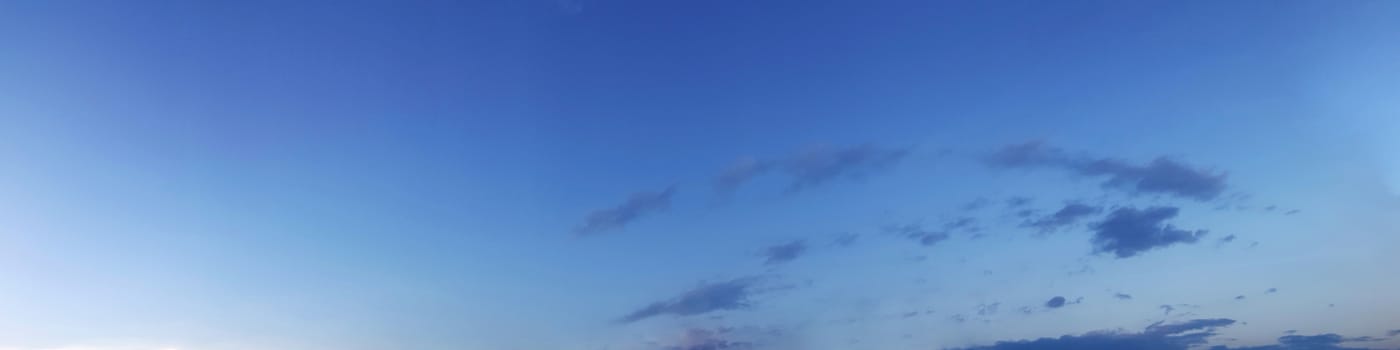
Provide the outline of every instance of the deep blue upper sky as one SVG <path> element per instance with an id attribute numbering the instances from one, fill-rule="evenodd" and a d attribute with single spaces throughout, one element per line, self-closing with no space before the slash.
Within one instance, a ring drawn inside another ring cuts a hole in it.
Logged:
<path id="1" fill-rule="evenodd" d="M 868 349 L 1182 349 L 1217 345 L 1233 349 L 1400 348 L 1400 285 L 1393 277 L 1400 232 L 1400 3 L 1383 1 L 823 1 L 575 0 L 471 1 L 14 1 L 0 1 L 0 350 L 446 349 L 779 350 Z"/>

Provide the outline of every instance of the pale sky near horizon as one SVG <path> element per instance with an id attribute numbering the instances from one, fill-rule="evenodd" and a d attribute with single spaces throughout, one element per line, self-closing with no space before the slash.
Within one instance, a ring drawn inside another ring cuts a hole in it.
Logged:
<path id="1" fill-rule="evenodd" d="M 453 1 L 13 1 L 0 4 L 0 350 L 453 349 L 705 350 L 1194 348 L 1263 349 L 1397 349 L 1400 343 L 1400 111 L 1400 2 L 1380 1 L 798 1 L 596 0 Z"/>

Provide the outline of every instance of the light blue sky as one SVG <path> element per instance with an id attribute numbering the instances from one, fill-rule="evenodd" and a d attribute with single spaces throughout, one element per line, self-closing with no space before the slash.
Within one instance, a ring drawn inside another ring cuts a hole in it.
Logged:
<path id="1" fill-rule="evenodd" d="M 1400 3 L 1376 1 L 1090 2 L 904 2 L 531 0 L 503 2 L 271 1 L 0 1 L 0 349 L 613 349 L 684 349 L 723 338 L 759 349 L 938 349 L 1115 329 L 1133 333 L 1154 323 L 1229 318 L 1209 343 L 1234 347 L 1274 343 L 1285 332 L 1383 338 L 1400 326 L 1400 255 L 1400 19 Z M 1171 226 L 1210 232 L 1197 242 L 1168 244 L 1124 258 L 1094 253 L 1095 226 L 1120 208 L 1179 207 Z M 1079 160 L 1110 160 L 1141 167 L 1163 155 L 1199 174 L 1223 174 L 1224 192 L 1205 200 L 1103 184 L 1109 173 L 1087 174 Z M 706 304 L 690 315 L 661 314 L 621 323 L 624 315 L 735 278 L 747 282 L 748 307 L 736 310 Z M 1037 141 L 1070 155 L 1065 164 L 990 166 L 988 159 L 1011 146 Z M 1045 235 L 1020 223 L 1051 214 L 1069 201 L 1099 207 L 1101 211 Z M 768 167 L 732 191 L 715 190 L 715 178 L 746 159 Z M 806 247 L 791 261 L 765 265 L 765 248 L 798 240 Z M 929 246 L 890 228 L 906 224 L 950 235 Z M 1026 196 L 1036 213 L 1021 219 L 1004 201 Z M 675 190 L 650 204 L 626 207 L 630 195 Z M 1345 345 L 1394 349 L 1399 337 Z M 973 218 L 980 232 L 942 227 L 961 218 Z M 1083 301 L 1055 309 L 1042 305 L 1055 295 Z M 607 227 L 579 234 L 592 215 Z M 859 236 L 847 246 L 832 243 L 842 233 Z M 705 338 L 691 331 L 735 329 Z"/>

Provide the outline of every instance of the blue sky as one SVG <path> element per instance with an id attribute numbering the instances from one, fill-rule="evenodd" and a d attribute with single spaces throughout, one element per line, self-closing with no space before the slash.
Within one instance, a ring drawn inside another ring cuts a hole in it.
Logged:
<path id="1" fill-rule="evenodd" d="M 0 350 L 309 349 L 1058 349 L 1071 348 L 1386 349 L 1400 347 L 1400 282 L 1391 276 L 1400 259 L 1400 74 L 1400 3 L 1373 1 L 996 2 L 626 1 L 31 1 L 0 2 L 0 325 Z"/>

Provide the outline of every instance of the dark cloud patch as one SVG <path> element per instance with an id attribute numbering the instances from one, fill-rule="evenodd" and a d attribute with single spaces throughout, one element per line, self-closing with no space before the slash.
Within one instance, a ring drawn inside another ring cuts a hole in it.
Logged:
<path id="1" fill-rule="evenodd" d="M 1090 332 L 1079 335 L 1066 335 L 1055 338 L 1042 338 L 1034 340 L 1000 341 L 988 346 L 976 346 L 963 349 L 970 350 L 1117 350 L 1125 349 L 1144 350 L 1186 350 L 1199 347 L 1207 343 L 1218 334 L 1217 329 L 1233 325 L 1236 321 L 1229 319 L 1196 319 L 1178 323 L 1170 324 L 1156 323 L 1137 333 L 1118 330 Z M 1373 337 L 1349 338 L 1330 333 L 1317 335 L 1287 335 L 1277 338 L 1275 344 L 1245 347 L 1231 347 L 1220 345 L 1208 348 L 1212 350 L 1366 350 L 1359 348 L 1344 347 L 1340 345 L 1347 342 L 1363 342 L 1381 340 Z"/>
<path id="2" fill-rule="evenodd" d="M 1175 307 L 1174 307 L 1170 305 L 1161 305 L 1160 304 L 1159 309 L 1163 310 L 1163 314 L 1165 315 L 1169 314 L 1175 310 Z"/>
<path id="3" fill-rule="evenodd" d="M 762 256 L 765 257 L 765 264 L 770 265 L 774 265 L 784 263 L 795 259 L 801 256 L 806 250 L 806 243 L 802 240 L 797 240 L 788 243 L 776 245 L 768 247 L 763 251 Z"/>
<path id="4" fill-rule="evenodd" d="M 1000 304 L 998 301 L 994 303 L 986 304 L 979 304 L 977 307 L 977 314 L 980 316 L 988 316 L 996 314 L 998 312 Z"/>
<path id="5" fill-rule="evenodd" d="M 1239 295 L 1233 298 L 1236 300 L 1245 300 L 1246 298 L 1247 297 L 1243 295 Z"/>
<path id="6" fill-rule="evenodd" d="M 1139 334 L 1119 331 L 1104 331 L 1092 332 L 1080 335 L 1066 335 L 1056 338 L 1042 338 L 1034 340 L 1001 341 L 989 346 L 977 346 L 964 349 L 969 350 L 1117 350 L 1125 349 L 1146 350 L 1185 350 L 1193 346 L 1205 344 L 1208 339 L 1216 334 L 1214 329 L 1234 324 L 1234 320 L 1224 319 L 1204 319 L 1169 325 L 1157 324 L 1152 325 Z"/>
<path id="7" fill-rule="evenodd" d="M 660 315 L 689 316 L 703 314 L 716 311 L 744 309 L 750 306 L 749 297 L 754 291 L 754 287 L 758 280 L 754 278 L 740 278 L 723 282 L 703 284 L 672 299 L 653 303 L 632 312 L 620 318 L 618 322 L 629 323 Z"/>
<path id="8" fill-rule="evenodd" d="M 926 229 L 921 225 L 915 224 L 907 224 L 909 225 L 885 227 L 885 231 L 895 234 L 899 236 L 913 240 L 925 246 L 931 246 L 948 239 L 950 236 L 947 232 L 930 230 Z"/>
<path id="9" fill-rule="evenodd" d="M 978 198 L 962 205 L 961 209 L 965 211 L 973 211 L 981 209 L 987 206 L 991 202 L 985 198 Z"/>
<path id="10" fill-rule="evenodd" d="M 839 235 L 833 240 L 833 244 L 843 247 L 847 247 L 852 245 L 859 239 L 860 235 L 852 233 L 846 233 Z"/>
<path id="11" fill-rule="evenodd" d="M 1229 326 L 1237 321 L 1229 319 L 1197 319 L 1180 323 L 1168 324 L 1164 324 L 1164 322 L 1158 322 L 1148 326 L 1143 333 L 1150 334 L 1176 334 L 1193 330 Z"/>
<path id="12" fill-rule="evenodd" d="M 969 217 L 961 217 L 944 223 L 943 227 L 943 231 L 948 232 L 957 231 L 970 232 L 974 233 L 980 231 L 980 228 L 975 224 L 977 223 L 976 219 Z"/>
<path id="13" fill-rule="evenodd" d="M 968 350 L 1115 350 L 1123 349 L 1146 350 L 1186 350 L 1206 344 L 1211 338 L 1217 335 L 1216 329 L 1234 324 L 1235 320 L 1225 319 L 1204 319 L 1169 325 L 1154 324 L 1140 333 L 1134 333 L 1119 331 L 1103 331 L 1091 332 L 1080 335 L 1065 335 L 1058 338 L 1042 338 L 1034 340 L 1004 341 L 997 342 L 993 345 L 964 348 Z M 1344 347 L 1340 344 L 1347 342 L 1371 341 L 1375 338 L 1364 337 L 1358 338 L 1346 338 L 1336 334 L 1306 335 L 1288 335 L 1277 338 L 1276 344 L 1245 347 L 1212 346 L 1209 350 L 1367 350 L 1362 348 Z"/>
<path id="14" fill-rule="evenodd" d="M 1092 239 L 1095 253 L 1112 253 L 1118 258 L 1128 258 L 1150 250 L 1178 244 L 1193 244 L 1208 232 L 1204 230 L 1191 231 L 1179 229 L 1164 222 L 1178 215 L 1178 209 L 1174 207 L 1151 207 L 1139 210 L 1131 207 L 1117 209 L 1102 221 L 1090 226 L 1095 233 Z"/>
<path id="15" fill-rule="evenodd" d="M 736 161 L 714 178 L 712 185 L 715 191 L 724 194 L 731 193 L 736 190 L 745 183 L 756 177 L 765 173 L 774 168 L 774 162 L 761 160 L 751 157 L 743 157 Z"/>
<path id="16" fill-rule="evenodd" d="M 1270 294 L 1276 293 L 1279 290 L 1276 288 L 1270 288 L 1266 290 L 1265 293 Z"/>
<path id="17" fill-rule="evenodd" d="M 1019 208 L 1028 205 L 1032 202 L 1032 199 L 1028 197 L 1016 196 L 1008 198 L 1005 202 L 1006 206 L 1010 208 Z"/>
<path id="18" fill-rule="evenodd" d="M 910 154 L 910 149 L 883 149 L 868 145 L 846 148 L 833 148 L 821 147 L 802 152 L 785 163 L 783 168 L 792 179 L 788 192 L 795 192 L 817 186 L 840 177 L 859 177 L 895 164 Z"/>
<path id="19" fill-rule="evenodd" d="M 1193 167 L 1167 157 L 1159 157 L 1144 165 L 1138 165 L 1111 158 L 1096 158 L 1083 155 L 1072 154 L 1039 141 L 1007 146 L 983 158 L 988 165 L 999 168 L 1054 168 L 1063 169 L 1080 176 L 1104 178 L 1103 186 L 1139 194 L 1162 194 L 1202 201 L 1212 200 L 1221 195 L 1226 188 L 1226 174 Z"/>
<path id="20" fill-rule="evenodd" d="M 1344 347 L 1340 345 L 1345 342 L 1356 342 L 1373 341 L 1374 338 L 1365 337 L 1359 338 L 1346 338 L 1337 334 L 1327 333 L 1329 334 L 1309 335 L 1287 335 L 1277 338 L 1277 344 L 1250 347 L 1230 348 L 1223 346 L 1217 346 L 1209 348 L 1212 350 L 1365 350 L 1365 348 Z"/>
<path id="21" fill-rule="evenodd" d="M 745 341 L 741 341 L 729 339 L 725 336 L 732 334 L 733 329 L 729 328 L 721 328 L 717 330 L 697 329 L 689 329 L 682 338 L 677 341 L 677 344 L 663 347 L 666 350 L 716 350 L 729 349 L 733 350 L 754 349 L 755 344 Z"/>
<path id="22" fill-rule="evenodd" d="M 574 230 L 576 235 L 586 236 L 623 228 L 625 225 L 652 213 L 663 211 L 669 207 L 676 189 L 674 185 L 660 192 L 644 191 L 632 194 L 625 202 L 614 207 L 597 210 L 588 215 L 584 222 Z"/>
<path id="23" fill-rule="evenodd" d="M 772 172 L 779 172 L 788 177 L 790 181 L 786 192 L 793 193 L 819 186 L 839 178 L 848 178 L 857 179 L 885 169 L 901 161 L 911 153 L 910 149 L 889 149 L 866 145 L 849 147 L 813 147 L 793 155 L 777 160 L 764 160 L 752 158 L 742 158 L 724 170 L 713 179 L 713 186 L 716 192 L 723 194 L 731 193 L 754 178 Z"/>
<path id="24" fill-rule="evenodd" d="M 1066 299 L 1061 296 L 1055 296 L 1046 302 L 1044 305 L 1049 308 L 1058 308 L 1063 307 L 1066 303 Z"/>
<path id="25" fill-rule="evenodd" d="M 1299 331 L 1295 330 L 1285 330 L 1287 331 L 1282 332 L 1287 335 L 1295 334 Z"/>
<path id="26" fill-rule="evenodd" d="M 1300 213 L 1302 211 L 1295 209 L 1291 210 L 1289 210 L 1284 213 L 1284 215 L 1292 215 Z"/>
<path id="27" fill-rule="evenodd" d="M 1132 296 L 1128 294 L 1122 293 L 1115 293 L 1114 297 L 1118 299 L 1124 300 L 1128 300 L 1132 299 Z"/>
<path id="28" fill-rule="evenodd" d="M 1070 203 L 1065 205 L 1054 213 L 1035 220 L 1027 221 L 1022 224 L 1023 227 L 1030 227 L 1038 229 L 1042 233 L 1050 233 L 1074 224 L 1084 218 L 1102 212 L 1102 207 L 1091 206 L 1077 203 Z"/>
<path id="29" fill-rule="evenodd" d="M 1400 336 L 1400 329 L 1394 329 L 1396 330 L 1391 330 L 1386 333 L 1387 336 L 1389 337 Z"/>
<path id="30" fill-rule="evenodd" d="M 1236 236 L 1232 234 L 1221 238 L 1219 241 L 1222 244 L 1233 242 L 1236 238 Z"/>

